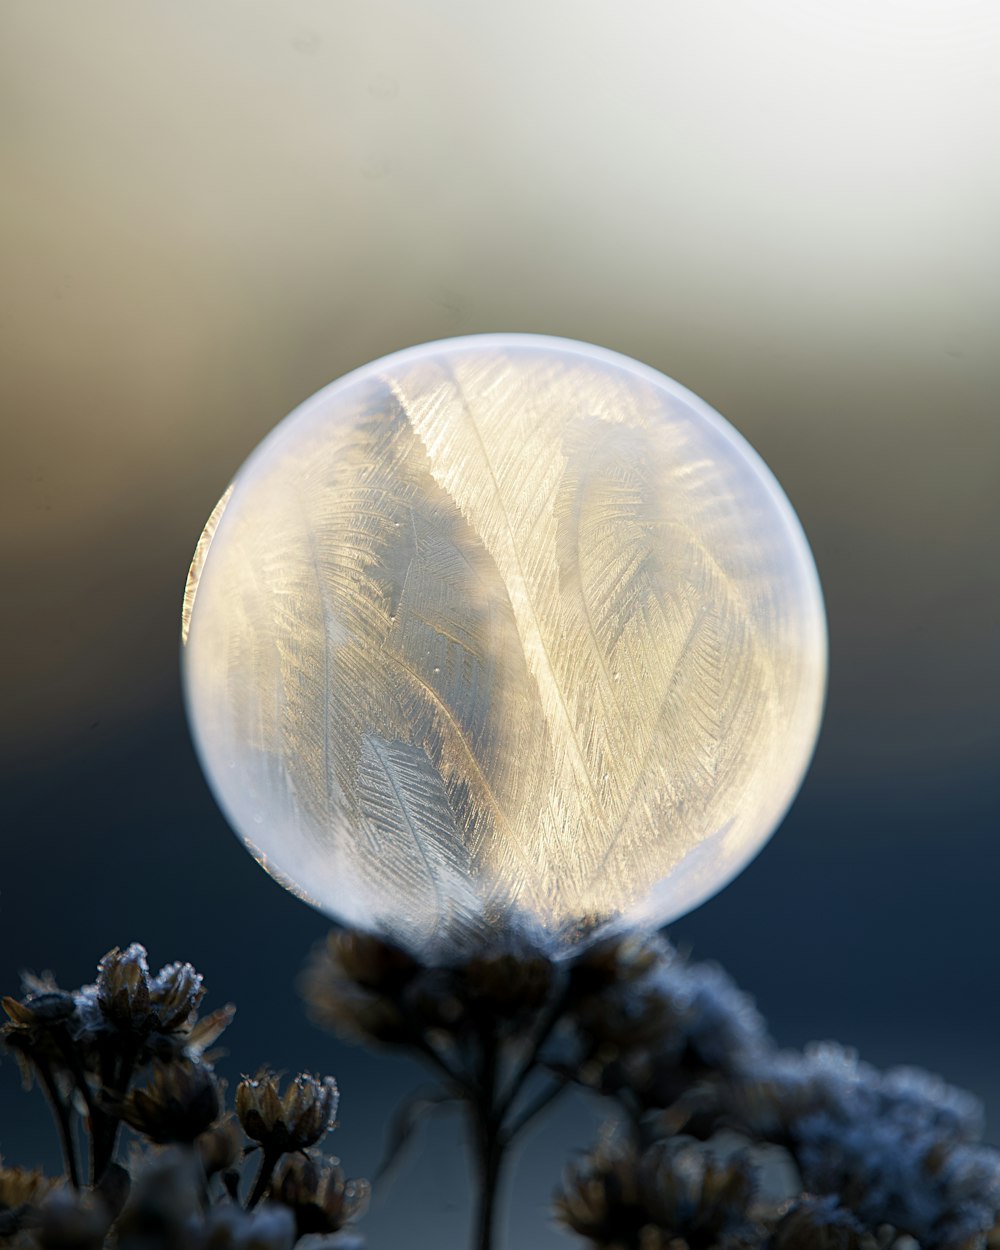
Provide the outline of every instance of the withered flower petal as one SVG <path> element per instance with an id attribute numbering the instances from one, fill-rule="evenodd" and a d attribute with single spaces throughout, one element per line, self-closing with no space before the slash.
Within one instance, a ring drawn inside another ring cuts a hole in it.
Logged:
<path id="1" fill-rule="evenodd" d="M 231 1023 L 236 1013 L 234 1004 L 228 1004 L 197 1021 L 183 1040 L 184 1053 L 193 1058 L 202 1058 Z"/>

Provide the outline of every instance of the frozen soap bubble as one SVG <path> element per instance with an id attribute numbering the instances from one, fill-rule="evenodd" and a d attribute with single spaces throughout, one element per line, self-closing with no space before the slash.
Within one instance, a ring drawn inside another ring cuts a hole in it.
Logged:
<path id="1" fill-rule="evenodd" d="M 761 849 L 794 797 L 814 748 L 825 684 L 825 622 L 815 567 L 795 514 L 767 468 L 738 434 L 708 406 L 671 380 L 622 356 L 581 344 L 535 336 L 494 335 L 434 343 L 376 361 L 321 391 L 281 423 L 241 468 L 199 543 L 185 598 L 184 661 L 188 707 L 203 765 L 228 818 L 260 862 L 289 887 L 341 922 L 378 931 L 430 958 L 505 927 L 529 925 L 557 953 L 615 926 L 665 924 L 717 892 Z"/>

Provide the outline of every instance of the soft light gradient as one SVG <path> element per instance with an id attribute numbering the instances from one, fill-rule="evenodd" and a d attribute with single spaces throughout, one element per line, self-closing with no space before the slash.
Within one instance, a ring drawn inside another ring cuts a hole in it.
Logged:
<path id="1" fill-rule="evenodd" d="M 996 928 L 1000 534 L 1000 7 L 988 0 L 286 0 L 5 0 L 0 6 L 0 318 L 0 456 L 2 869 L 0 875 L 3 993 L 26 965 L 79 985 L 108 947 L 142 939 L 158 961 L 189 958 L 207 975 L 211 1003 L 238 1002 L 224 1069 L 232 1082 L 259 1062 L 337 1074 L 343 1097 L 334 1148 L 352 1174 L 375 1175 L 392 1109 L 419 1077 L 403 1063 L 337 1045 L 307 1023 L 292 978 L 327 921 L 274 884 L 231 835 L 200 773 L 180 704 L 177 606 L 198 534 L 232 473 L 281 416 L 337 376 L 400 348 L 452 335 L 518 329 L 605 344 L 680 380 L 732 421 L 772 468 L 802 520 L 821 571 L 832 642 L 829 699 L 816 756 L 801 792 L 771 844 L 728 888 L 672 927 L 674 939 L 724 963 L 757 998 L 782 1043 L 837 1036 L 875 1063 L 922 1063 L 1000 1106 Z M 365 1228 L 373 1248 L 463 1246 L 468 1230 L 459 1126 L 445 1120 L 424 1151 L 377 1191 Z M 547 1204 L 563 1161 L 595 1134 L 599 1109 L 543 1128 L 517 1170 L 508 1244 L 555 1250 L 576 1244 L 551 1228 Z M 0 1063 L 0 1148 L 6 1161 L 58 1167 L 58 1146 L 40 1104 L 27 1108 L 15 1063 Z"/>

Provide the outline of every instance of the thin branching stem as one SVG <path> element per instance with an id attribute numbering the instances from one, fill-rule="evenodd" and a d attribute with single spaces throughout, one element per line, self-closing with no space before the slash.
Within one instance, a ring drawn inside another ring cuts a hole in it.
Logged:
<path id="1" fill-rule="evenodd" d="M 531 1122 L 569 1088 L 569 1082 L 565 1080 L 555 1080 L 546 1086 L 529 1102 L 515 1119 L 506 1127 L 503 1139 L 505 1146 L 514 1141 Z"/>
<path id="2" fill-rule="evenodd" d="M 506 1092 L 501 1101 L 502 1114 L 506 1117 L 528 1079 L 537 1067 L 543 1050 L 563 1015 L 566 1005 L 566 990 L 556 996 L 537 1030 L 527 1057 L 514 1075 Z"/>
<path id="3" fill-rule="evenodd" d="M 475 1102 L 478 1096 L 476 1084 L 455 1068 L 427 1038 L 422 1032 L 418 1037 L 416 1046 L 420 1054 L 442 1075 L 470 1101 Z"/>

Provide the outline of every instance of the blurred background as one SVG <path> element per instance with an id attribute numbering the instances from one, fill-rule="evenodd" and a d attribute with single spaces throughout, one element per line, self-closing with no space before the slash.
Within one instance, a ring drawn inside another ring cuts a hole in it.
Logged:
<path id="1" fill-rule="evenodd" d="M 231 1079 L 260 1063 L 335 1072 L 344 1092 L 334 1146 L 352 1175 L 374 1170 L 390 1110 L 418 1076 L 407 1064 L 343 1047 L 306 1023 L 292 980 L 326 922 L 269 880 L 228 831 L 199 775 L 178 696 L 178 635 L 183 578 L 202 525 L 236 467 L 281 417 L 318 387 L 362 363 L 412 343 L 481 330 L 541 331 L 604 344 L 669 373 L 721 410 L 769 462 L 802 518 L 826 589 L 831 639 L 830 701 L 814 766 L 783 828 L 741 879 L 672 929 L 675 940 L 723 963 L 757 998 L 782 1043 L 837 1036 L 877 1063 L 918 1062 L 986 1097 L 1000 1133 L 996 896 L 1000 851 L 997 794 L 1000 440 L 1000 11 L 988 0 L 520 0 L 292 0 L 6 1 L 0 11 L 3 614 L 0 989 L 15 990 L 19 968 L 54 968 L 65 985 L 80 984 L 108 946 L 143 940 L 155 965 L 189 957 L 208 977 L 210 1006 L 238 1002 L 225 1069 Z M 376 1201 L 365 1226 L 372 1249 L 463 1245 L 468 1214 L 459 1126 L 444 1120 Z M 579 1108 L 557 1116 L 530 1141 L 514 1182 L 509 1242 L 545 1250 L 569 1244 L 548 1224 L 547 1206 L 563 1157 L 591 1141 L 599 1113 Z M 10 1161 L 57 1167 L 58 1149 L 40 1106 L 23 1102 L 13 1061 L 0 1064 L 0 1149 Z"/>

